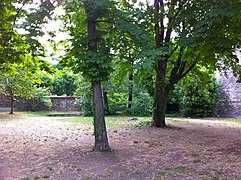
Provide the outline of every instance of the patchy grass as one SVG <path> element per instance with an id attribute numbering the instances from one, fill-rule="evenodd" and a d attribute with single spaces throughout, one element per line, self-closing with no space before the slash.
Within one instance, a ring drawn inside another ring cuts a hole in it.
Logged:
<path id="1" fill-rule="evenodd" d="M 216 121 L 214 120 L 219 121 L 232 122 L 241 124 L 241 119 L 235 118 L 212 118 L 208 119 L 204 119 L 207 120 L 211 120 L 209 119 Z"/>
<path id="2" fill-rule="evenodd" d="M 50 114 L 54 114 L 52 115 L 57 114 L 61 114 L 59 115 L 64 114 L 62 115 L 67 114 L 75 114 L 79 112 L 75 111 L 42 111 L 34 112 L 28 111 L 30 112 L 25 112 L 26 115 L 35 116 L 41 116 L 39 117 L 44 116 L 46 116 Z"/>
<path id="3" fill-rule="evenodd" d="M 106 116 L 105 118 L 107 127 L 114 127 L 118 128 L 125 127 L 132 127 L 138 123 L 144 121 L 142 122 L 150 121 L 150 117 L 141 117 L 135 118 L 131 116 Z M 79 123 L 88 125 L 92 125 L 93 123 L 93 117 L 69 117 L 59 118 L 59 117 L 55 119 L 66 121 L 69 121 Z M 132 119 L 136 119 L 137 120 L 132 120 Z"/>
<path id="4" fill-rule="evenodd" d="M 241 124 L 241 119 L 239 118 L 216 118 L 210 117 L 212 118 L 202 118 L 205 120 L 213 120 L 216 121 L 214 120 L 218 121 L 231 122 L 232 122 Z M 201 118 L 200 120 L 202 120 Z"/>
<path id="5" fill-rule="evenodd" d="M 17 120 L 30 118 L 35 117 L 44 117 L 45 119 L 61 121 L 62 121 L 74 123 L 93 126 L 93 117 L 75 116 L 61 116 L 63 117 L 58 116 L 54 116 L 50 117 L 46 115 L 51 114 L 64 114 L 77 113 L 75 112 L 53 112 L 45 111 L 42 111 L 38 112 L 16 112 L 15 114 L 11 115 L 8 113 L 0 113 L 0 120 L 3 121 L 9 121 L 9 119 L 13 120 Z M 140 122 L 144 122 L 151 121 L 151 117 L 143 117 L 125 116 L 120 115 L 118 116 L 106 116 L 105 118 L 107 127 L 114 127 L 118 128 L 125 127 L 132 127 L 138 123 Z"/>
<path id="6" fill-rule="evenodd" d="M 182 121 L 170 119 L 167 119 L 167 122 L 172 122 L 176 124 L 191 124 L 191 122 L 187 121 Z"/>
<path id="7" fill-rule="evenodd" d="M 241 119 L 234 119 L 230 120 L 225 120 L 228 121 L 229 121 L 241 124 Z"/>
<path id="8" fill-rule="evenodd" d="M 134 126 L 137 128 L 148 127 L 152 126 L 152 122 L 150 121 L 141 121 Z"/>
<path id="9" fill-rule="evenodd" d="M 156 173 L 155 178 L 155 180 L 161 179 L 165 179 L 166 176 L 173 174 L 181 173 L 185 173 L 185 172 L 187 169 L 187 167 L 182 165 L 178 165 L 180 166 L 172 167 L 168 167 L 162 170 L 160 170 Z"/>
<path id="10" fill-rule="evenodd" d="M 2 122 L 12 120 L 17 120 L 22 119 L 27 117 L 31 118 L 32 117 L 43 117 L 48 118 L 52 120 L 68 121 L 69 122 L 78 123 L 88 125 L 93 125 L 93 117 L 73 116 L 69 116 L 58 117 L 60 116 L 52 117 L 47 117 L 48 114 L 70 114 L 76 113 L 78 112 L 72 112 L 74 111 L 62 112 L 42 111 L 38 112 L 16 112 L 12 115 L 7 112 L 0 112 L 0 121 Z M 107 126 L 110 127 L 138 127 L 138 128 L 151 126 L 152 117 L 140 117 L 128 116 L 118 115 L 116 116 L 107 116 L 105 117 Z M 225 118 L 214 118 L 206 119 L 206 118 L 203 120 L 216 120 L 226 122 L 231 122 L 241 124 L 241 119 Z M 192 123 L 187 121 L 183 121 L 175 120 L 171 119 L 172 116 L 168 116 L 166 120 L 166 122 L 168 122 L 178 124 L 194 124 Z"/>

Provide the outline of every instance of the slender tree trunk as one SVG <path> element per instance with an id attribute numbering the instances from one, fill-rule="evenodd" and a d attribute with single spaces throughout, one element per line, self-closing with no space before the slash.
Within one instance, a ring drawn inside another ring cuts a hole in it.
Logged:
<path id="1" fill-rule="evenodd" d="M 133 96 L 133 78 L 134 78 L 133 74 L 133 70 L 130 71 L 129 80 L 129 85 L 128 100 L 128 109 L 131 109 L 132 102 Z"/>
<path id="2" fill-rule="evenodd" d="M 93 104 L 94 122 L 95 147 L 94 148 L 95 151 L 109 151 L 110 149 L 108 142 L 107 132 L 106 127 L 104 113 L 104 108 L 103 104 L 102 95 L 101 85 L 100 81 L 92 81 Z M 97 53 L 96 30 L 96 19 L 88 19 L 87 23 L 88 31 L 89 44 L 88 45 L 88 50 L 94 52 L 92 53 Z M 86 9 L 88 16 L 88 9 Z M 96 64 L 96 65 L 98 69 L 98 64 Z"/>
<path id="3" fill-rule="evenodd" d="M 13 114 L 14 110 L 14 95 L 15 94 L 11 93 L 10 98 L 11 101 L 10 114 Z"/>
<path id="4" fill-rule="evenodd" d="M 103 92 L 104 106 L 104 111 L 106 114 L 110 114 L 109 107 L 108 99 L 108 95 L 106 94 L 109 94 L 105 91 Z"/>
<path id="5" fill-rule="evenodd" d="M 101 85 L 100 81 L 96 81 L 92 82 L 93 99 L 94 113 L 94 128 L 95 142 L 95 146 L 94 150 L 99 151 L 109 151 L 110 149 L 108 142 L 107 132 L 106 127 L 104 115 L 104 110 L 102 98 L 102 94 Z"/>

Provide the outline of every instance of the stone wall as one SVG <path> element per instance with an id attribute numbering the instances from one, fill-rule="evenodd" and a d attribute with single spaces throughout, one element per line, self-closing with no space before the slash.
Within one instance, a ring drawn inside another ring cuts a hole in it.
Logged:
<path id="1" fill-rule="evenodd" d="M 22 111 L 27 111 L 31 109 L 31 105 L 30 100 L 29 100 L 22 98 L 16 97 L 15 99 L 14 106 L 15 110 Z M 0 108 L 10 108 L 11 104 L 11 102 L 10 97 L 3 94 L 0 94 Z"/>
<path id="2" fill-rule="evenodd" d="M 16 111 L 32 111 L 33 109 L 36 111 L 48 111 L 46 110 L 55 111 L 79 111 L 81 110 L 79 106 L 75 104 L 75 101 L 77 97 L 73 96 L 51 96 L 46 98 L 51 98 L 52 104 L 52 105 L 51 109 L 48 109 L 45 105 L 37 103 L 32 100 L 30 100 L 22 98 L 16 98 L 15 102 L 14 103 L 14 107 Z M 2 110 L 10 108 L 11 100 L 10 102 L 10 97 L 3 95 L 5 94 L 0 94 L 0 108 L 4 109 Z"/>
<path id="3" fill-rule="evenodd" d="M 4 95 L 5 94 L 0 94 L 0 107 L 5 108 L 6 107 L 10 107 L 10 98 Z"/>
<path id="4" fill-rule="evenodd" d="M 227 117 L 241 117 L 241 84 L 236 82 L 237 80 L 237 78 L 233 76 L 231 70 L 228 74 L 228 76 L 226 77 L 220 73 L 217 74 L 217 79 L 218 83 L 222 86 L 219 89 L 219 102 L 217 108 L 217 114 L 218 116 Z"/>
<path id="5" fill-rule="evenodd" d="M 217 108 L 217 114 L 218 116 L 227 117 L 241 117 L 241 83 L 237 83 L 238 78 L 233 76 L 233 74 L 231 70 L 227 72 L 228 75 L 226 76 L 223 74 L 219 72 L 217 72 L 217 81 L 221 86 L 219 89 L 219 102 Z M 240 51 L 236 51 L 236 54 L 239 59 L 241 64 L 241 53 Z"/>
<path id="6" fill-rule="evenodd" d="M 50 97 L 52 102 L 52 106 L 51 110 L 54 111 L 80 111 L 80 107 L 76 105 L 75 106 L 75 102 L 77 97 L 71 96 L 53 96 L 51 97 Z"/>

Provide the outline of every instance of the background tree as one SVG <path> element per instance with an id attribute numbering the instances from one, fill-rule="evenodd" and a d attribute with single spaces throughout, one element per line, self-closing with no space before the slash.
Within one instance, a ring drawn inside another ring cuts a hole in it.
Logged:
<path id="1" fill-rule="evenodd" d="M 61 95 L 71 96 L 73 95 L 76 89 L 75 81 L 75 77 L 72 73 L 65 70 L 63 70 L 56 72 L 54 75 L 53 82 L 52 87 L 53 85 L 52 94 L 54 95 L 63 96 Z"/>
<path id="2" fill-rule="evenodd" d="M 152 32 L 155 39 L 155 47 L 151 46 L 156 53 L 155 60 L 152 62 L 155 70 L 155 90 L 154 101 L 153 124 L 157 127 L 165 127 L 165 114 L 168 94 L 175 84 L 179 82 L 184 77 L 198 64 L 214 70 L 218 67 L 222 67 L 218 63 L 221 58 L 226 67 L 230 67 L 238 71 L 237 58 L 234 57 L 233 53 L 240 41 L 238 38 L 233 38 L 232 34 L 237 31 L 233 28 L 239 26 L 238 20 L 240 19 L 240 1 L 198 1 L 154 0 L 153 5 L 147 5 L 142 12 L 143 21 L 147 23 L 150 27 L 148 30 Z M 236 12 L 228 13 L 229 8 L 236 6 L 235 11 Z M 222 30 L 217 33 L 217 36 L 215 32 L 219 26 Z M 235 37 L 240 37 L 240 32 Z"/>
<path id="3" fill-rule="evenodd" d="M 106 80 L 107 79 L 112 68 L 111 67 L 110 43 L 106 35 L 104 34 L 108 34 L 111 28 L 109 28 L 113 25 L 105 23 L 110 20 L 109 11 L 113 6 L 113 2 L 102 0 L 93 1 L 91 0 L 87 0 L 82 2 L 80 1 L 73 2 L 70 6 L 66 6 L 66 15 L 65 19 L 69 24 L 67 29 L 72 37 L 71 42 L 72 43 L 70 48 L 65 59 L 65 64 L 70 67 L 76 72 L 82 72 L 83 77 L 87 78 L 92 84 L 93 101 L 94 123 L 95 145 L 95 150 L 100 151 L 106 151 L 110 150 L 108 142 L 107 134 L 104 115 L 104 110 L 102 98 L 101 81 Z M 71 15 L 68 14 L 71 12 Z"/>
<path id="4" fill-rule="evenodd" d="M 11 70 L 11 63 L 22 63 L 25 59 L 25 55 L 31 55 L 35 64 L 38 61 L 44 65 L 44 61 L 38 58 L 38 56 L 44 56 L 44 50 L 43 46 L 39 43 L 38 38 L 44 34 L 41 28 L 46 21 L 46 17 L 50 17 L 51 11 L 54 7 L 50 0 L 43 0 L 38 3 L 37 4 L 30 0 L 2 0 L 0 3 L 0 16 L 1 20 L 0 31 L 0 70 Z M 33 5 L 34 3 L 34 8 L 27 8 L 27 5 Z"/>
<path id="5" fill-rule="evenodd" d="M 26 42 L 23 37 L 18 32 L 17 34 L 16 28 L 14 28 L 16 25 L 17 20 L 22 17 L 22 8 L 18 8 L 13 4 L 18 2 L 16 1 L 4 0 L 0 2 L 0 16 L 1 20 L 0 31 L 0 70 L 9 70 L 10 68 L 8 63 L 19 62 L 23 61 L 23 57 L 26 52 Z"/>
<path id="6" fill-rule="evenodd" d="M 15 97 L 18 96 L 18 97 L 31 98 L 33 97 L 33 94 L 36 89 L 34 85 L 34 83 L 37 81 L 33 77 L 27 70 L 22 67 L 14 67 L 16 68 L 14 72 L 9 73 L 5 73 L 0 79 L 1 88 L 1 92 L 3 92 L 8 96 L 9 96 L 11 101 L 11 105 L 10 114 L 13 114 L 14 110 L 14 105 Z"/>

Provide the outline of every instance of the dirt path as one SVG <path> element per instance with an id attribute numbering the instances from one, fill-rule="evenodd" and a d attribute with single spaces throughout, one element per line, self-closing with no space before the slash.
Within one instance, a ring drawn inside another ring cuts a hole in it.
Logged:
<path id="1" fill-rule="evenodd" d="M 241 127 L 237 127 L 218 125 L 207 122 L 203 124 L 175 123 L 171 123 L 171 128 L 161 129 L 151 127 L 139 128 L 130 128 L 108 129 L 109 133 L 109 139 L 113 152 L 106 153 L 90 152 L 94 143 L 93 130 L 91 126 L 84 126 L 77 123 L 57 120 L 50 118 L 27 118 L 23 117 L 16 120 L 10 120 L 0 121 L 0 180 L 27 179 L 100 179 L 121 179 L 125 180 L 132 179 L 226 179 L 241 179 Z"/>

